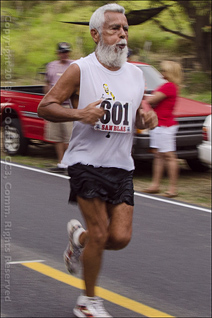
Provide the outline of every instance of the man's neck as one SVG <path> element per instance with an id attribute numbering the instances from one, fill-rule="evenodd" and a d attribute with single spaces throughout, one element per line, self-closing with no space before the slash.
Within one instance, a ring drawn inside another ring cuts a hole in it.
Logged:
<path id="1" fill-rule="evenodd" d="M 66 60 L 59 60 L 59 63 L 62 64 L 66 64 L 68 62 L 67 58 Z"/>
<path id="2" fill-rule="evenodd" d="M 106 68 L 111 71 L 117 71 L 122 67 L 119 67 L 109 66 L 101 62 L 98 57 L 96 53 L 95 51 L 95 53 L 96 57 L 100 64 Z"/>

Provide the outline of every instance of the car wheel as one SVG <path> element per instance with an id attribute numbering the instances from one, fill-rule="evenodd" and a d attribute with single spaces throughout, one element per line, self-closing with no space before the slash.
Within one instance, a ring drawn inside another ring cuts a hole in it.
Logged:
<path id="1" fill-rule="evenodd" d="M 194 159 L 186 159 L 188 165 L 191 169 L 192 170 L 196 172 L 205 172 L 209 170 L 209 167 L 205 165 L 197 158 L 192 158 Z"/>
<path id="2" fill-rule="evenodd" d="M 19 121 L 16 117 L 15 119 L 11 119 L 11 122 L 7 125 L 4 121 L 3 128 L 3 141 L 4 151 L 10 155 L 12 156 L 18 154 L 22 155 L 26 155 L 29 143 L 27 138 L 24 138 L 22 133 L 21 126 Z"/>

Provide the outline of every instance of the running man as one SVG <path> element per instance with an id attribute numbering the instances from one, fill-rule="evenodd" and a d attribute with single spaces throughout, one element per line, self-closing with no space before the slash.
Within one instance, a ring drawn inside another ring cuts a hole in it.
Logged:
<path id="1" fill-rule="evenodd" d="M 62 162 L 67 165 L 70 178 L 70 196 L 69 200 L 72 204 L 77 202 L 83 216 L 87 230 L 83 228 L 79 221 L 71 220 L 68 224 L 69 243 L 64 255 L 66 266 L 71 274 L 76 273 L 82 260 L 85 289 L 84 294 L 80 295 L 74 309 L 74 314 L 78 317 L 111 317 L 104 307 L 101 299 L 96 296 L 95 288 L 101 267 L 103 253 L 105 249 L 119 250 L 127 246 L 131 238 L 134 200 L 133 179 L 134 164 L 131 152 L 135 123 L 138 128 L 148 127 L 153 129 L 157 124 L 157 117 L 153 110 L 147 113 L 143 112 L 140 105 L 143 97 L 145 85 L 142 70 L 127 62 L 128 23 L 124 13 L 124 8 L 116 4 L 108 4 L 97 9 L 93 14 L 90 20 L 90 34 L 97 45 L 95 52 L 72 63 L 49 93 L 44 97 L 39 106 L 38 111 L 39 116 L 52 121 L 75 121 L 69 146 L 64 155 Z M 74 109 L 66 109 L 60 106 L 70 96 Z"/>

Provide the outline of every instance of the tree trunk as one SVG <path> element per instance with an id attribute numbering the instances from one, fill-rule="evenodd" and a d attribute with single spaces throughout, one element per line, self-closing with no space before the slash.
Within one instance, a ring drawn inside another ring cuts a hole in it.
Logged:
<path id="1" fill-rule="evenodd" d="M 193 1 L 177 1 L 184 9 L 188 16 L 191 21 L 191 26 L 194 32 L 194 42 L 196 49 L 196 53 L 198 60 L 202 67 L 202 70 L 206 72 L 211 72 L 211 34 L 210 11 L 210 1 L 203 1 L 198 4 Z"/>
<path id="2" fill-rule="evenodd" d="M 196 21 L 194 30 L 195 32 L 195 43 L 197 55 L 199 61 L 202 66 L 203 71 L 209 72 L 211 69 L 211 32 L 204 31 L 203 27 L 204 28 L 206 24 L 205 17 L 201 16 Z"/>

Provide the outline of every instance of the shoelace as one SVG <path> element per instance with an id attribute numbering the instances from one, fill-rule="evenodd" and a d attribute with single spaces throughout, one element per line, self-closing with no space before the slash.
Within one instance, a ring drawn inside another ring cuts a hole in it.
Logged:
<path id="1" fill-rule="evenodd" d="M 72 258 L 74 255 L 74 258 L 78 260 L 81 254 L 81 248 L 78 247 L 74 244 L 73 239 L 73 235 L 76 230 L 82 227 L 78 225 L 78 226 L 74 228 L 74 232 L 73 230 L 71 237 L 70 235 L 70 239 L 73 243 L 72 242 L 73 246 L 73 251 Z"/>

